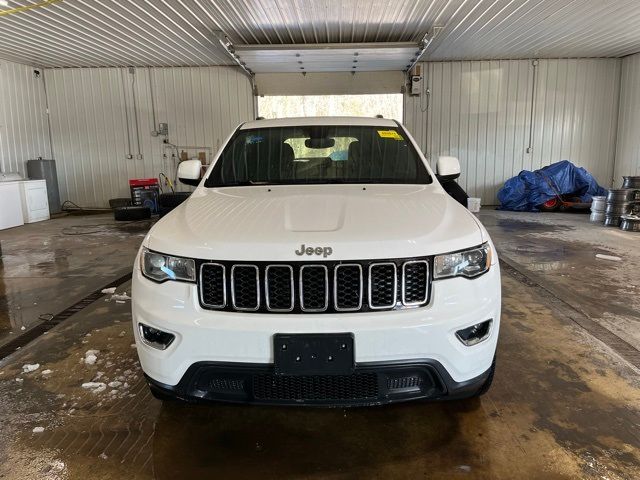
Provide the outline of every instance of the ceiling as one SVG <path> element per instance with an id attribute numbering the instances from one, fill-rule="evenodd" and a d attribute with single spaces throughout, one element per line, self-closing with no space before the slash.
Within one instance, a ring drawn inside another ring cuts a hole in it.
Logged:
<path id="1" fill-rule="evenodd" d="M 8 7 L 0 7 L 0 58 L 43 67 L 100 66 L 165 66 L 233 64 L 233 60 L 219 43 L 216 32 L 224 32 L 233 44 L 258 44 L 262 45 L 385 42 L 419 42 L 428 31 L 434 38 L 423 56 L 422 60 L 581 57 L 617 57 L 640 52 L 640 2 L 635 0 L 261 0 L 8 0 Z M 9 14 L 2 11 L 38 4 L 45 6 Z"/>

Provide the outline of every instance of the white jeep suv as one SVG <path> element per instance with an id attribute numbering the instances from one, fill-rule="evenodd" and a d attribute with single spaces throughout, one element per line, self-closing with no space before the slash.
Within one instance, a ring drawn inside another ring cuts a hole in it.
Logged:
<path id="1" fill-rule="evenodd" d="M 460 175 L 458 160 L 441 156 L 436 176 L 407 130 L 395 121 L 378 118 L 324 117 L 251 121 L 237 127 L 203 175 L 199 160 L 181 162 L 177 176 L 186 184 L 198 185 L 190 198 L 158 222 L 145 237 L 134 266 L 132 308 L 138 355 L 152 392 L 161 399 L 206 400 L 267 404 L 370 405 L 417 399 L 465 398 L 486 392 L 493 378 L 501 308 L 500 274 L 495 250 L 485 228 L 469 211 L 450 197 L 439 183 Z"/>

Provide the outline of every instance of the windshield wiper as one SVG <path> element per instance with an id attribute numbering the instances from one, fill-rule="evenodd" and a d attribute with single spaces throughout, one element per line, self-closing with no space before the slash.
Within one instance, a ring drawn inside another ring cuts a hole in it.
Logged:
<path id="1" fill-rule="evenodd" d="M 258 186 L 273 185 L 278 184 L 278 182 L 268 181 L 254 181 L 248 180 L 246 181 L 242 181 L 223 183 L 212 185 L 208 188 L 234 187 L 241 186 Z"/>

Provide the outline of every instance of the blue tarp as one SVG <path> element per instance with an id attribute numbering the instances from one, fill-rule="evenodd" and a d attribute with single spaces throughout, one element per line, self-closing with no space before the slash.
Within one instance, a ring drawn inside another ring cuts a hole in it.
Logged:
<path id="1" fill-rule="evenodd" d="M 577 167 L 567 160 L 563 160 L 533 172 L 524 170 L 517 176 L 506 181 L 504 185 L 498 192 L 498 198 L 501 203 L 500 209 L 516 211 L 539 211 L 538 207 L 550 199 L 565 195 L 579 198 L 581 202 L 588 203 L 592 201 L 592 196 L 606 195 L 607 191 L 599 185 L 592 175 L 583 168 Z"/>

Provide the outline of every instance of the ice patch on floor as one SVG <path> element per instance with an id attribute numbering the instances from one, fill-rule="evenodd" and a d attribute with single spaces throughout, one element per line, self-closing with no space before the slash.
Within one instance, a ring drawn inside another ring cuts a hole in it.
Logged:
<path id="1" fill-rule="evenodd" d="M 132 297 L 128 296 L 126 292 L 121 293 L 123 294 L 113 294 L 111 297 L 112 300 L 121 301 L 130 300 L 131 298 Z"/>
<path id="2" fill-rule="evenodd" d="M 23 365 L 22 369 L 23 373 L 29 373 L 34 371 L 40 368 L 40 364 L 36 363 L 37 364 L 27 364 Z"/>
<path id="3" fill-rule="evenodd" d="M 91 349 L 93 350 L 88 350 L 85 354 L 84 363 L 88 365 L 93 365 L 96 363 L 97 359 L 97 355 L 99 352 L 99 350 L 95 350 Z"/>
<path id="4" fill-rule="evenodd" d="M 116 287 L 112 287 L 110 288 L 106 288 L 101 290 L 101 293 L 106 294 L 114 294 L 116 290 Z"/>
<path id="5" fill-rule="evenodd" d="M 99 393 L 104 391 L 107 387 L 105 383 L 101 382 L 87 382 L 82 384 L 82 388 L 90 390 L 95 394 L 95 393 Z"/>

